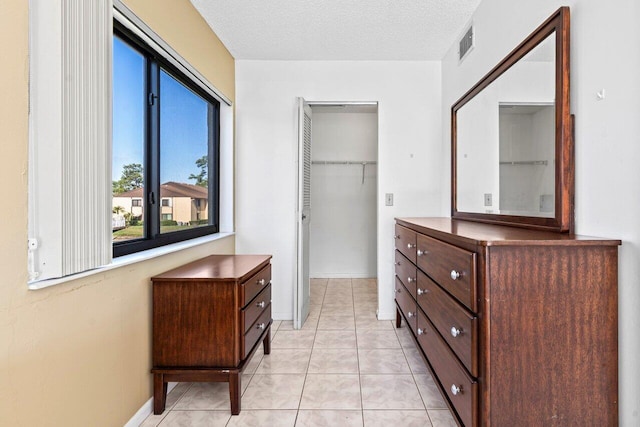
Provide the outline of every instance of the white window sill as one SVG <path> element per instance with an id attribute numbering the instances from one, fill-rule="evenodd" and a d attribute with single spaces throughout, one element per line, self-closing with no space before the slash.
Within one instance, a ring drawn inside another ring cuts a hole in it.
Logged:
<path id="1" fill-rule="evenodd" d="M 33 281 L 28 283 L 29 290 L 37 290 L 102 273 L 125 266 L 153 259 L 158 257 L 201 245 L 226 238 L 235 234 L 232 232 L 221 232 L 215 234 L 201 237 L 160 247 L 147 250 L 136 253 L 115 258 L 111 264 L 94 269 L 60 278 Z"/>

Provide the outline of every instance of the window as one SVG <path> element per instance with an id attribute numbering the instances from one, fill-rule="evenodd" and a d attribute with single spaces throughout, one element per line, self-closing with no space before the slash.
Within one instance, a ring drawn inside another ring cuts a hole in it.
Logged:
<path id="1" fill-rule="evenodd" d="M 113 41 L 113 208 L 126 219 L 126 227 L 113 231 L 113 255 L 118 256 L 218 232 L 219 228 L 219 102 L 140 39 L 115 22 Z M 206 210 L 192 208 L 193 200 L 201 200 Z"/>

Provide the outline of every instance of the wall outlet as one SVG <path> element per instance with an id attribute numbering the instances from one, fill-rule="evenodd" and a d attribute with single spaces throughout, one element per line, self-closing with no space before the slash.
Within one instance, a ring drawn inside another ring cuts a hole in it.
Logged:
<path id="1" fill-rule="evenodd" d="M 492 206 L 492 193 L 485 193 L 484 196 L 484 206 Z"/>
<path id="2" fill-rule="evenodd" d="M 386 193 L 385 196 L 385 205 L 388 206 L 393 206 L 393 193 Z"/>

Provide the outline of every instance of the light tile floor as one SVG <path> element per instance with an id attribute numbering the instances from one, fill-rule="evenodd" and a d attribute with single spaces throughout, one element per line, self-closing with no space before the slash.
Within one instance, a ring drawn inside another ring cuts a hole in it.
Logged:
<path id="1" fill-rule="evenodd" d="M 168 396 L 165 412 L 161 415 L 151 415 L 143 422 L 142 427 L 211 426 L 247 426 L 290 427 L 297 426 L 368 427 L 400 425 L 404 426 L 448 427 L 456 424 L 426 367 L 404 322 L 402 328 L 396 329 L 392 321 L 377 321 L 375 314 L 377 303 L 376 279 L 311 279 L 311 314 L 301 330 L 293 330 L 292 321 L 274 321 L 272 328 L 272 350 L 270 355 L 264 355 L 260 346 L 242 375 L 241 415 L 231 416 L 227 383 L 179 383 Z"/>

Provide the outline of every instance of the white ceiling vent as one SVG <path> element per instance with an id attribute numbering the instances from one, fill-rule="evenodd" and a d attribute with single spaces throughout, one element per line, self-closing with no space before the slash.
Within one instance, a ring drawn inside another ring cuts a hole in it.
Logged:
<path id="1" fill-rule="evenodd" d="M 474 46 L 474 29 L 472 23 L 470 25 L 459 42 L 459 62 L 461 62 L 469 53 L 473 48 Z"/>

